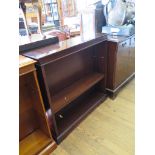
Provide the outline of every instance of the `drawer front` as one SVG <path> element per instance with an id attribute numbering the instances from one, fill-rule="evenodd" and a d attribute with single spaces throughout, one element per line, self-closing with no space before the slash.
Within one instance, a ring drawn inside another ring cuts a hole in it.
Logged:
<path id="1" fill-rule="evenodd" d="M 124 81 L 128 76 L 128 70 L 129 56 L 130 40 L 130 39 L 127 40 L 118 44 L 118 48 L 116 60 L 116 64 L 115 77 L 115 87 L 116 87 Z"/>

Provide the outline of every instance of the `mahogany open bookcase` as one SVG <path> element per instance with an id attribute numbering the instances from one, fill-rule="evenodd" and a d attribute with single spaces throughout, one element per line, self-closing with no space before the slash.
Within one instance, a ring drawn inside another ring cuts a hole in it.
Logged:
<path id="1" fill-rule="evenodd" d="M 36 65 L 38 77 L 42 93 L 47 115 L 51 130 L 55 139 L 59 144 L 70 132 L 83 119 L 96 107 L 106 99 L 106 93 L 105 89 L 106 85 L 107 46 L 106 36 L 102 34 L 103 35 L 96 35 L 95 37 L 88 40 L 84 40 L 81 36 L 77 37 L 38 49 L 23 53 L 23 55 L 33 59 L 37 61 Z"/>

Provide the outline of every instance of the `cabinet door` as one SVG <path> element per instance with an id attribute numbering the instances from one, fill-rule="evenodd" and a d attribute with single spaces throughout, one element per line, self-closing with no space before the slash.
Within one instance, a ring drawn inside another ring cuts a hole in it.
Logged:
<path id="1" fill-rule="evenodd" d="M 125 80 L 126 80 L 126 79 L 128 76 L 128 69 L 129 57 L 129 53 L 130 39 L 127 40 L 118 44 L 118 48 L 117 52 L 116 63 L 115 80 L 115 88 Z"/>
<path id="2" fill-rule="evenodd" d="M 135 36 L 133 36 L 130 40 L 130 50 L 129 59 L 128 70 L 128 74 L 129 76 L 133 74 L 135 71 Z"/>

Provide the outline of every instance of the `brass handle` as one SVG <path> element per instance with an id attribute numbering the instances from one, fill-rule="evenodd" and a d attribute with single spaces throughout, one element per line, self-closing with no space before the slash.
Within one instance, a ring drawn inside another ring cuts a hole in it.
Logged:
<path id="1" fill-rule="evenodd" d="M 67 97 L 66 97 L 64 99 L 67 103 Z"/>
<path id="2" fill-rule="evenodd" d="M 60 114 L 59 117 L 60 118 L 62 119 L 63 117 L 64 116 Z"/>

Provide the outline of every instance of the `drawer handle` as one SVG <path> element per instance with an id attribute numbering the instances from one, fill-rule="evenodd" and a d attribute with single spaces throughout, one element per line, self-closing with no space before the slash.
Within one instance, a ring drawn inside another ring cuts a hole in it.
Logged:
<path id="1" fill-rule="evenodd" d="M 67 103 L 67 97 L 66 97 L 64 99 Z"/>
<path id="2" fill-rule="evenodd" d="M 64 118 L 63 115 L 62 116 L 60 113 L 59 118 L 62 118 L 60 119 Z"/>

